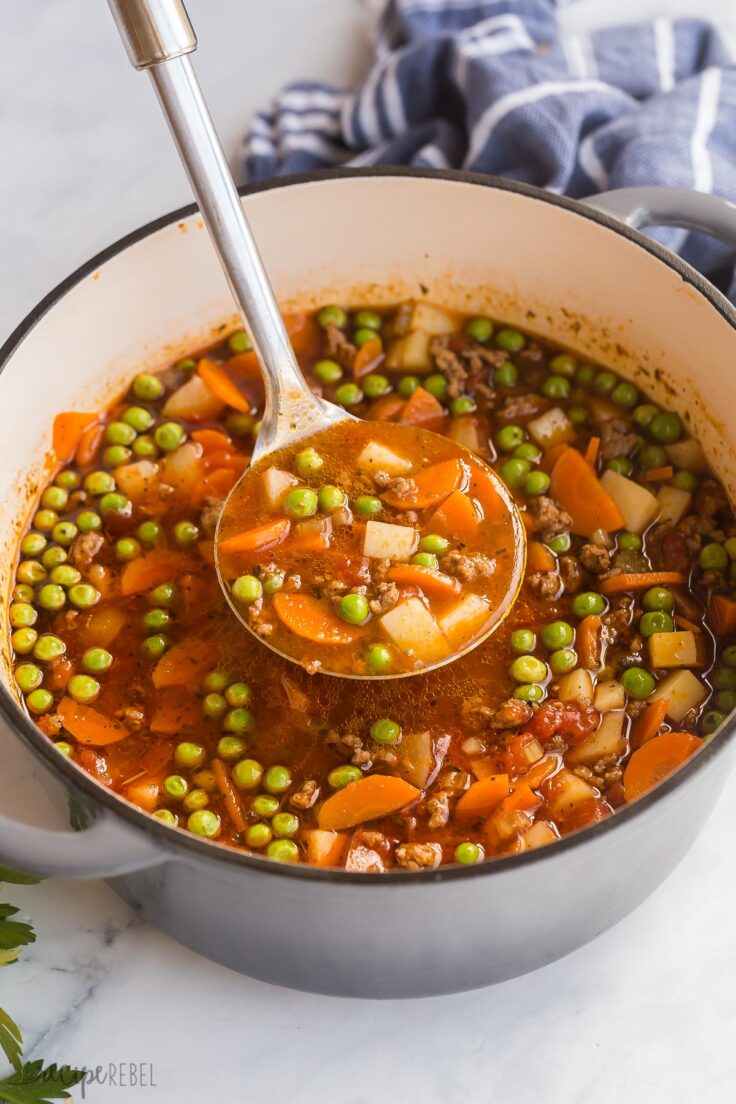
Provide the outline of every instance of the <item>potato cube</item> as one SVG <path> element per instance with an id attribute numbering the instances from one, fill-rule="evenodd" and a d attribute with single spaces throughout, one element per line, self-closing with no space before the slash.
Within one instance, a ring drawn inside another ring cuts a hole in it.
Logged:
<path id="1" fill-rule="evenodd" d="M 298 480 L 294 475 L 271 466 L 263 472 L 262 478 L 264 494 L 270 506 L 274 509 L 290 490 L 298 484 Z"/>
<path id="2" fill-rule="evenodd" d="M 489 450 L 487 432 L 481 434 L 477 419 L 471 416 L 452 418 L 447 434 L 452 440 L 471 451 L 481 455 L 488 455 Z"/>
<path id="3" fill-rule="evenodd" d="M 539 820 L 534 823 L 532 827 L 523 832 L 520 838 L 524 850 L 531 849 L 547 845 L 556 841 L 560 838 L 558 832 L 553 824 L 545 820 Z"/>
<path id="4" fill-rule="evenodd" d="M 690 710 L 699 707 L 708 695 L 708 691 L 701 681 L 689 670 L 685 669 L 680 671 L 676 671 L 662 679 L 649 700 L 668 699 L 667 717 L 676 723 L 679 724 Z"/>
<path id="5" fill-rule="evenodd" d="M 599 727 L 594 733 L 579 744 L 575 745 L 567 754 L 567 761 L 576 764 L 593 765 L 601 759 L 612 756 L 618 758 L 626 751 L 625 725 L 626 721 L 626 713 L 622 710 L 615 712 L 608 712 L 602 717 Z"/>
<path id="6" fill-rule="evenodd" d="M 621 683 L 614 679 L 600 681 L 596 687 L 593 703 L 596 710 L 601 713 L 616 709 L 624 709 L 626 702 L 626 693 Z"/>
<path id="7" fill-rule="evenodd" d="M 708 464 L 700 442 L 693 438 L 687 438 L 664 447 L 670 461 L 675 467 L 697 473 L 707 472 Z"/>
<path id="8" fill-rule="evenodd" d="M 527 428 L 534 441 L 541 447 L 546 450 L 556 445 L 569 442 L 576 436 L 576 431 L 563 409 L 554 407 L 529 422 Z"/>
<path id="9" fill-rule="evenodd" d="M 458 650 L 465 646 L 468 642 L 481 632 L 489 617 L 490 609 L 486 601 L 474 594 L 468 594 L 461 601 L 454 605 L 438 619 L 439 625 L 453 649 Z"/>
<path id="10" fill-rule="evenodd" d="M 660 510 L 660 503 L 656 496 L 632 480 L 611 470 L 605 470 L 601 477 L 600 482 L 616 504 L 625 521 L 626 527 L 630 532 L 642 533 L 657 516 Z"/>
<path id="11" fill-rule="evenodd" d="M 412 527 L 370 520 L 366 523 L 363 552 L 366 557 L 399 561 L 407 561 L 414 554 L 419 538 L 417 532 Z"/>
<path id="12" fill-rule="evenodd" d="M 428 332 L 416 330 L 391 342 L 388 348 L 385 363 L 385 367 L 392 370 L 410 370 L 414 372 L 430 372 L 432 365 L 429 350 L 432 337 Z"/>
<path id="13" fill-rule="evenodd" d="M 590 673 L 582 667 L 560 677 L 556 696 L 559 700 L 567 702 L 588 700 L 593 701 L 593 683 Z"/>
<path id="14" fill-rule="evenodd" d="M 444 335 L 456 333 L 460 328 L 460 319 L 456 313 L 426 302 L 417 302 L 413 306 L 409 321 L 409 331 L 423 331 L 428 334 L 435 335 Z"/>
<path id="15" fill-rule="evenodd" d="M 598 791 L 572 772 L 564 769 L 554 776 L 549 784 L 549 791 L 547 799 L 547 807 L 553 816 L 563 815 L 568 812 L 574 807 L 590 799 L 598 796 Z"/>
<path id="16" fill-rule="evenodd" d="M 698 665 L 698 655 L 695 635 L 691 630 L 682 631 L 653 633 L 649 638 L 649 652 L 651 667 L 658 668 L 690 667 Z"/>
<path id="17" fill-rule="evenodd" d="M 659 490 L 657 495 L 660 505 L 659 523 L 669 523 L 675 526 L 689 509 L 692 498 L 690 493 L 674 486 L 664 485 Z"/>
<path id="18" fill-rule="evenodd" d="M 382 615 L 379 621 L 381 629 L 396 647 L 406 655 L 419 661 L 426 666 L 446 659 L 452 650 L 432 613 L 418 597 L 413 596 L 402 601 Z"/>
<path id="19" fill-rule="evenodd" d="M 412 469 L 412 462 L 394 452 L 383 444 L 372 440 L 366 444 L 358 456 L 356 462 L 359 470 L 370 475 L 378 471 L 386 471 L 391 477 L 405 475 Z"/>

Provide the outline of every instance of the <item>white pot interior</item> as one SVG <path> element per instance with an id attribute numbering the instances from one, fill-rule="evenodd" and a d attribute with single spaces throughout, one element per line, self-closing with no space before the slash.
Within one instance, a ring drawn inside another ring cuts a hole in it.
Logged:
<path id="1" fill-rule="evenodd" d="M 612 230 L 547 201 L 472 183 L 432 178 L 368 176 L 303 183 L 261 192 L 243 202 L 280 301 L 291 309 L 332 301 L 386 303 L 417 296 L 492 315 L 525 327 L 618 370 L 685 417 L 734 499 L 736 472 L 732 427 L 736 422 L 736 390 L 731 380 L 736 334 L 716 306 L 664 262 Z M 218 328 L 233 320 L 233 304 L 199 216 L 164 227 L 123 250 L 75 285 L 34 324 L 0 373 L 0 518 L 7 536 L 2 557 L 3 593 L 7 594 L 17 535 L 44 471 L 54 415 L 65 409 L 96 410 L 120 391 L 135 371 L 158 365 L 212 340 Z"/>

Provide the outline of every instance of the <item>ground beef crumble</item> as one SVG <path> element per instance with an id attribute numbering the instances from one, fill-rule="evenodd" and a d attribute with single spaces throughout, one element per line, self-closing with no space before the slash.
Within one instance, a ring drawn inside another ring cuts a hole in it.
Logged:
<path id="1" fill-rule="evenodd" d="M 333 323 L 329 323 L 325 329 L 325 352 L 327 357 L 334 360 L 346 369 L 351 369 L 357 352 L 357 347 L 348 340 L 342 330 Z"/>
<path id="2" fill-rule="evenodd" d="M 581 549 L 579 555 L 580 562 L 585 569 L 593 574 L 599 575 L 603 574 L 609 570 L 611 565 L 611 558 L 607 549 L 598 545 L 590 543 L 586 543 Z"/>
<path id="3" fill-rule="evenodd" d="M 545 542 L 562 533 L 567 532 L 572 528 L 572 519 L 569 514 L 560 507 L 552 498 L 543 495 L 531 500 L 528 508 L 534 519 L 537 532 L 541 540 Z"/>
<path id="4" fill-rule="evenodd" d="M 397 865 L 408 870 L 431 869 L 440 864 L 442 857 L 442 849 L 439 844 L 427 843 L 404 843 L 397 846 L 394 854 Z"/>
<path id="5" fill-rule="evenodd" d="M 604 461 L 628 456 L 641 443 L 641 437 L 636 433 L 632 432 L 630 420 L 614 418 L 602 423 L 600 427 L 601 444 L 600 449 L 601 456 Z"/>
<path id="6" fill-rule="evenodd" d="M 446 554 L 440 562 L 441 569 L 448 574 L 455 576 L 466 582 L 472 582 L 478 578 L 490 576 L 494 573 L 497 561 L 481 553 L 467 554 L 454 550 Z"/>

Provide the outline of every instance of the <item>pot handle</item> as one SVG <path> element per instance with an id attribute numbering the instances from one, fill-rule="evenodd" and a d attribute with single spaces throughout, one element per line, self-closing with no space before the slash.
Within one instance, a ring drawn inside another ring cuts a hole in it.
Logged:
<path id="1" fill-rule="evenodd" d="M 0 861 L 3 865 L 27 874 L 68 879 L 111 877 L 154 866 L 166 861 L 168 854 L 154 839 L 128 827 L 113 816 L 102 813 L 85 829 L 70 832 L 45 829 L 18 822 L 0 813 Z"/>
<path id="2" fill-rule="evenodd" d="M 585 204 L 617 219 L 626 225 L 636 229 L 651 227 L 672 226 L 705 233 L 729 245 L 736 246 L 736 204 L 720 197 L 683 188 L 656 186 L 644 186 L 619 189 L 603 193 L 584 200 Z"/>

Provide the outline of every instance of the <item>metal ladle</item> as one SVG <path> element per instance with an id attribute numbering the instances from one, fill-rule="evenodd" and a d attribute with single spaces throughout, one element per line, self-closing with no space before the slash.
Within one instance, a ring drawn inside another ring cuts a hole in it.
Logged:
<path id="1" fill-rule="evenodd" d="M 311 437 L 340 423 L 359 421 L 345 410 L 315 395 L 302 375 L 283 322 L 275 296 L 242 207 L 241 202 L 189 57 L 198 43 L 182 0 L 107 0 L 133 67 L 149 72 L 162 109 L 237 306 L 245 324 L 262 371 L 265 390 L 265 410 L 252 458 L 252 464 L 301 438 Z M 509 494 L 492 471 L 514 522 L 520 553 L 515 557 L 514 598 L 522 579 L 524 560 L 524 527 Z M 219 580 L 229 604 L 243 625 L 252 632 L 251 626 L 234 603 L 217 564 Z M 440 666 L 476 646 L 500 625 L 500 620 L 471 645 L 433 666 Z M 286 658 L 295 659 L 255 633 L 257 639 Z M 249 474 L 246 470 L 223 507 L 223 515 L 228 503 Z M 370 678 L 402 677 L 416 672 L 402 672 Z M 407 427 L 415 442 L 420 431 Z M 467 452 L 458 445 L 458 457 Z M 415 673 L 433 669 L 425 666 Z"/>

